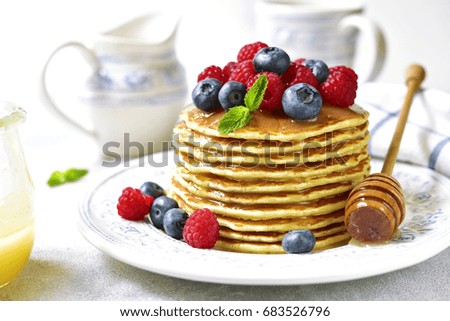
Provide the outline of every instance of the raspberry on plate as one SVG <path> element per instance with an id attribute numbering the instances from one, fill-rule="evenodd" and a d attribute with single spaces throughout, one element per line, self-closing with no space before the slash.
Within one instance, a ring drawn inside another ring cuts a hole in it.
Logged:
<path id="1" fill-rule="evenodd" d="M 357 85 L 357 80 L 349 71 L 342 68 L 331 68 L 330 73 L 326 81 L 320 85 L 319 91 L 325 103 L 328 103 L 338 107 L 348 107 L 354 104 L 354 101 L 356 97 Z"/>
<path id="2" fill-rule="evenodd" d="M 209 209 L 205 208 L 206 209 L 199 209 L 193 212 L 186 221 L 183 231 L 183 237 L 187 244 L 192 247 L 197 248 L 210 249 L 214 247 L 217 240 L 219 236 L 219 224 L 215 215 Z"/>
<path id="3" fill-rule="evenodd" d="M 220 67 L 213 65 L 207 67 L 199 74 L 197 78 L 197 82 L 199 82 L 207 78 L 214 78 L 218 80 L 223 84 L 227 81 L 228 77 L 225 76 L 224 71 Z"/>
<path id="4" fill-rule="evenodd" d="M 235 81 L 240 82 L 246 84 L 249 78 L 250 78 L 256 74 L 256 71 L 253 64 L 252 60 L 246 60 L 237 64 L 237 65 L 231 73 L 230 78 L 229 76 L 229 81 Z"/>
<path id="5" fill-rule="evenodd" d="M 118 200 L 117 209 L 120 216 L 125 219 L 135 221 L 142 220 L 150 212 L 150 208 L 154 200 L 152 196 L 142 194 L 142 193 L 139 189 L 135 189 L 131 187 L 128 187 L 123 190 L 121 195 Z"/>
<path id="6" fill-rule="evenodd" d="M 154 197 L 150 195 L 142 194 L 146 203 L 146 205 L 148 206 L 149 210 L 152 206 L 155 198 Z"/>
<path id="7" fill-rule="evenodd" d="M 259 77 L 264 73 L 267 77 L 268 81 L 268 85 L 262 102 L 259 109 L 271 112 L 282 108 L 282 103 L 281 105 L 282 97 L 283 93 L 285 89 L 285 85 L 282 82 L 280 78 L 277 74 L 270 72 L 263 72 L 255 75 L 247 81 L 247 88 L 250 88 Z"/>
<path id="8" fill-rule="evenodd" d="M 240 50 L 237 56 L 237 61 L 240 62 L 247 60 L 253 60 L 253 59 L 255 55 L 260 49 L 268 47 L 268 45 L 262 42 L 256 42 L 254 43 L 248 44 L 243 46 Z"/>

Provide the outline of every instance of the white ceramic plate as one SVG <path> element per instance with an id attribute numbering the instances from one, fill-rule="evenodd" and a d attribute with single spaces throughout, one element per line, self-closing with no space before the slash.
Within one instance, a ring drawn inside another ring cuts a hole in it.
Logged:
<path id="1" fill-rule="evenodd" d="M 403 185 L 407 206 L 407 216 L 400 228 L 401 235 L 387 244 L 372 247 L 351 245 L 316 253 L 297 255 L 259 255 L 223 252 L 225 251 L 195 249 L 180 241 L 174 240 L 144 221 L 140 222 L 126 221 L 118 216 L 116 208 L 117 200 L 123 188 L 129 186 L 138 188 L 145 181 L 152 180 L 168 188 L 173 160 L 173 153 L 157 155 L 168 157 L 170 165 L 154 164 L 150 166 L 134 166 L 110 176 L 91 190 L 80 205 L 79 226 L 81 232 L 89 242 L 105 253 L 128 264 L 150 271 L 179 278 L 216 283 L 262 285 L 303 284 L 332 282 L 356 279 L 381 274 L 410 266 L 432 257 L 450 245 L 450 180 L 434 171 L 425 168 L 399 163 L 396 166 L 395 176 Z M 373 160 L 373 170 L 378 171 L 381 165 L 380 161 Z"/>

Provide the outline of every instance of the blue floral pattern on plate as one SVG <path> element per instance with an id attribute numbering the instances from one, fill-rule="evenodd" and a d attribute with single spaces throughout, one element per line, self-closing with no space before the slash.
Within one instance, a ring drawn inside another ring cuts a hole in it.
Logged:
<path id="1" fill-rule="evenodd" d="M 139 166 L 131 167 L 108 177 L 90 191 L 80 205 L 79 228 L 84 237 L 100 250 L 117 259 L 129 264 L 149 271 L 187 279 L 218 283 L 243 284 L 308 284 L 341 281 L 361 278 L 385 273 L 413 265 L 425 260 L 445 249 L 450 245 L 450 181 L 445 177 L 428 169 L 402 163 L 398 163 L 394 175 L 402 185 L 406 199 L 407 213 L 405 220 L 400 227 L 399 235 L 389 243 L 375 246 L 360 246 L 352 244 L 320 252 L 300 255 L 266 255 L 235 253 L 213 250 L 201 250 L 192 248 L 180 241 L 174 240 L 147 222 L 134 222 L 123 220 L 117 215 L 116 204 L 122 189 L 127 186 L 140 186 L 144 180 L 153 180 L 167 188 L 170 183 L 172 164 L 163 167 Z M 373 168 L 380 167 L 381 161 L 373 160 Z"/>

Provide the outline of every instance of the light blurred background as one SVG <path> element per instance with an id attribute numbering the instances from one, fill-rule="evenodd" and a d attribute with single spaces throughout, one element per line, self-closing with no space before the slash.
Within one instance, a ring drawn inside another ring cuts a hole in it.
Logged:
<path id="1" fill-rule="evenodd" d="M 241 46 L 246 43 L 255 41 L 254 18 L 258 13 L 254 11 L 255 0 L 113 0 L 69 1 L 47 0 L 17 0 L 3 1 L 0 7 L 0 99 L 15 102 L 25 107 L 30 114 L 24 130 L 27 134 L 25 139 L 29 145 L 60 133 L 58 140 L 63 140 L 69 135 L 66 126 L 56 119 L 45 109 L 40 90 L 40 79 L 43 65 L 54 48 L 64 42 L 85 37 L 108 29 L 135 16 L 155 10 L 166 10 L 183 15 L 176 41 L 177 54 L 186 71 L 190 91 L 195 83 L 197 74 L 206 66 L 213 64 L 222 65 L 233 59 Z M 366 15 L 372 18 L 385 33 L 387 46 L 387 60 L 377 82 L 402 83 L 405 69 L 409 63 L 421 63 L 426 67 L 428 74 L 424 86 L 450 92 L 450 60 L 450 20 L 448 16 L 450 9 L 450 0 L 366 0 Z M 76 72 L 85 72 L 80 58 L 74 54 L 59 69 L 58 82 L 68 101 L 69 109 L 76 93 L 71 93 L 73 80 L 77 77 Z M 64 156 L 76 157 L 78 151 L 74 151 Z M 86 146 L 90 146 L 90 140 L 86 138 Z"/>
<path id="2" fill-rule="evenodd" d="M 185 65 L 190 82 L 205 65 L 214 63 L 219 64 L 230 60 L 242 44 L 256 40 L 254 36 L 254 14 L 253 5 L 258 0 L 114 0 L 73 1 L 43 0 L 16 0 L 1 3 L 0 8 L 0 38 L 2 42 L 0 54 L 0 99 L 15 101 L 31 107 L 39 103 L 37 93 L 42 66 L 53 49 L 59 44 L 72 39 L 81 39 L 87 35 L 108 29 L 137 15 L 154 10 L 166 10 L 182 13 L 183 17 L 177 40 L 177 50 L 180 61 Z M 387 60 L 382 72 L 377 80 L 384 82 L 401 82 L 406 65 L 411 62 L 419 62 L 425 65 L 429 71 L 425 86 L 450 91 L 450 83 L 447 76 L 450 72 L 450 20 L 447 15 L 450 10 L 450 0 L 366 0 L 366 15 L 372 18 L 386 34 L 388 52 Z"/>

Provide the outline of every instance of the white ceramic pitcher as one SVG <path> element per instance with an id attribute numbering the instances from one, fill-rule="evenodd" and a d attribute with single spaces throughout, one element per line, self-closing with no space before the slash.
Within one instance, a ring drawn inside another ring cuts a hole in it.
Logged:
<path id="1" fill-rule="evenodd" d="M 353 67 L 358 74 L 358 83 L 375 80 L 382 68 L 385 60 L 385 39 L 382 30 L 368 17 L 364 13 L 365 0 L 258 0 L 255 7 L 257 38 L 274 46 L 278 46 L 284 49 L 294 58 L 320 59 L 326 62 L 329 66 L 344 65 Z"/>
<path id="2" fill-rule="evenodd" d="M 184 69 L 177 60 L 174 44 L 179 17 L 160 13 L 150 13 L 136 18 L 116 28 L 98 35 L 90 43 L 74 41 L 62 44 L 53 51 L 44 67 L 42 79 L 43 92 L 51 111 L 80 130 L 96 138 L 104 155 L 115 157 L 129 156 L 134 157 L 166 149 L 172 137 L 172 130 L 181 109 L 186 103 L 187 95 L 187 84 Z M 83 103 L 88 107 L 93 129 L 87 127 L 80 119 L 76 119 L 63 108 L 58 106 L 49 91 L 47 72 L 49 65 L 56 54 L 66 47 L 73 47 L 79 49 L 92 69 L 92 74 L 85 83 L 83 92 L 78 95 Z"/>

